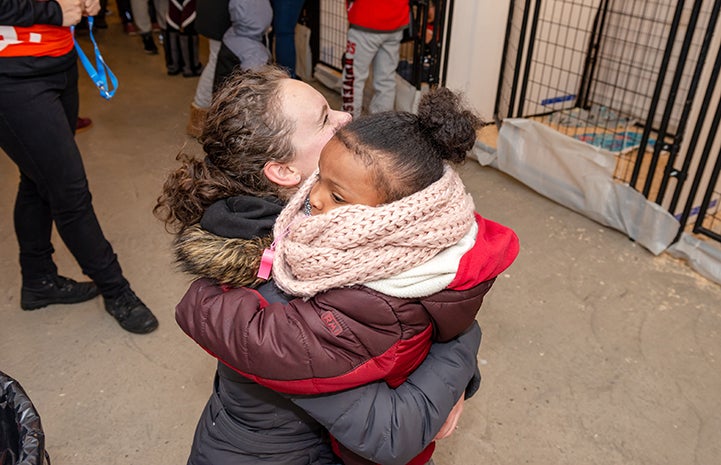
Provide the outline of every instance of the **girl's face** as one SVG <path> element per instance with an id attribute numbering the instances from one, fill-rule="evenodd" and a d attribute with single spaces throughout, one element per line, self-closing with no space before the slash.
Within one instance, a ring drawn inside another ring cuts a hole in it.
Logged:
<path id="1" fill-rule="evenodd" d="M 281 85 L 281 105 L 283 113 L 294 123 L 295 131 L 291 138 L 292 143 L 295 149 L 295 159 L 287 165 L 294 168 L 300 177 L 299 181 L 304 180 L 312 174 L 317 167 L 321 151 L 338 129 L 350 121 L 351 114 L 330 109 L 326 99 L 315 89 L 302 81 L 291 79 L 285 79 Z"/>
<path id="2" fill-rule="evenodd" d="M 320 156 L 318 181 L 313 185 L 309 197 L 312 215 L 322 214 L 344 205 L 358 204 L 377 206 L 385 202 L 384 197 L 378 190 L 371 176 L 371 170 L 359 160 L 336 138 L 332 138 L 323 149 Z"/>

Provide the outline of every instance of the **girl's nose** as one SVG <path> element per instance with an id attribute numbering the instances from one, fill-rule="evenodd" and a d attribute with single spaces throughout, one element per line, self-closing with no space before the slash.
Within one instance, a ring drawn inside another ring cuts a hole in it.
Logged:
<path id="1" fill-rule="evenodd" d="M 318 194 L 317 183 L 311 190 L 308 197 L 311 210 L 310 214 L 316 214 L 322 212 L 323 206 L 320 196 L 319 192 Z"/>

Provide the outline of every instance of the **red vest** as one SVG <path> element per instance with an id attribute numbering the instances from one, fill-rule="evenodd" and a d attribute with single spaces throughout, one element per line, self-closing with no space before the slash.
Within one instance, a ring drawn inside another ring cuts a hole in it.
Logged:
<path id="1" fill-rule="evenodd" d="M 65 55 L 71 51 L 74 45 L 72 33 L 68 27 L 37 24 L 29 27 L 5 26 L 0 24 L 0 57 L 9 57 L 48 56 L 57 57 Z"/>

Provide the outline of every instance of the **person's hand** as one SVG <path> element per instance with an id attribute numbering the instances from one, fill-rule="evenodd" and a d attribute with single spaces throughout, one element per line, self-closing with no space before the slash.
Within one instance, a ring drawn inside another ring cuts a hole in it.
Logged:
<path id="1" fill-rule="evenodd" d="M 84 4 L 83 13 L 84 16 L 93 16 L 97 15 L 100 11 L 100 4 L 99 0 L 84 0 Z"/>
<path id="2" fill-rule="evenodd" d="M 84 0 L 56 0 L 59 5 L 60 5 L 62 13 L 62 26 L 68 27 L 79 23 L 83 13 L 84 5 Z"/>
<path id="3" fill-rule="evenodd" d="M 456 428 L 461 415 L 463 410 L 464 401 L 464 397 L 462 395 L 451 411 L 448 417 L 438 433 L 433 440 L 438 440 L 443 439 L 449 437 L 453 433 Z"/>

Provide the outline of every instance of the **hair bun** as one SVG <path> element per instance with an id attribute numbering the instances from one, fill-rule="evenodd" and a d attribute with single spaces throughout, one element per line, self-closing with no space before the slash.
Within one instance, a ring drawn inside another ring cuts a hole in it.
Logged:
<path id="1" fill-rule="evenodd" d="M 463 106 L 459 95 L 446 88 L 440 87 L 423 94 L 418 109 L 418 123 L 422 129 L 438 148 L 442 159 L 457 163 L 464 160 L 468 151 L 472 149 L 476 138 L 476 130 L 482 126 L 482 122 L 478 116 Z"/>

